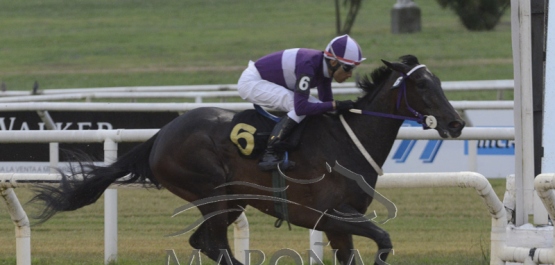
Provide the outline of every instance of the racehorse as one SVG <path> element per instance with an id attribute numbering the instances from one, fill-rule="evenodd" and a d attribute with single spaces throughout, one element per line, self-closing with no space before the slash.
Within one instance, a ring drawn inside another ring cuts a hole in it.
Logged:
<path id="1" fill-rule="evenodd" d="M 289 158 L 298 165 L 284 173 L 290 180 L 286 191 L 288 206 L 288 221 L 294 225 L 324 231 L 332 248 L 336 250 L 336 258 L 342 265 L 350 262 L 354 235 L 370 238 L 377 244 L 379 251 L 375 259 L 376 264 L 383 264 L 393 246 L 389 234 L 371 220 L 360 220 L 374 198 L 360 186 L 361 181 L 355 181 L 331 169 L 331 165 L 339 164 L 350 172 L 361 177 L 362 181 L 373 188 L 378 180 L 378 175 L 392 147 L 404 119 L 412 119 L 436 130 L 442 138 L 459 137 L 465 124 L 444 95 L 439 79 L 412 55 L 400 56 L 400 62 L 381 61 L 385 64 L 357 82 L 364 92 L 355 102 L 356 112 L 332 113 L 305 118 L 306 124 L 298 147 L 289 152 Z M 190 237 L 189 244 L 214 260 L 218 260 L 222 249 L 232 254 L 227 237 L 227 227 L 235 221 L 247 205 L 273 216 L 279 217 L 272 200 L 272 191 L 266 187 L 272 187 L 271 173 L 259 171 L 256 159 L 247 159 L 240 155 L 236 146 L 230 141 L 231 121 L 236 112 L 218 108 L 197 108 L 178 117 L 160 129 L 158 133 L 119 158 L 113 164 L 106 166 L 82 166 L 82 179 L 65 173 L 59 187 L 40 186 L 33 200 L 44 203 L 44 209 L 38 220 L 45 221 L 59 211 L 70 211 L 94 203 L 112 183 L 117 181 L 134 182 L 148 181 L 166 189 L 197 207 L 206 219 Z M 232 259 L 223 259 L 223 263 L 241 264 L 230 254 Z M 230 183 L 248 183 L 248 185 L 227 185 Z M 348 129 L 355 135 L 350 137 Z"/>

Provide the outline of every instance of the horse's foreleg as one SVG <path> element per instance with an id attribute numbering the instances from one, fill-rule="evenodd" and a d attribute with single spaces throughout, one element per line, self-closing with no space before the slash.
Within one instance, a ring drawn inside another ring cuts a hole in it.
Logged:
<path id="1" fill-rule="evenodd" d="M 327 231 L 329 232 L 325 232 L 327 237 L 330 242 L 332 249 L 336 251 L 335 256 L 340 264 L 350 264 L 349 260 L 351 257 L 351 252 L 354 248 L 352 235 L 350 234 L 331 232 Z M 353 263 L 354 265 L 354 260 Z"/>
<path id="2" fill-rule="evenodd" d="M 245 209 L 246 205 L 247 205 L 246 202 L 240 201 L 239 202 L 233 201 L 229 201 L 228 204 L 228 208 L 231 209 Z M 228 226 L 234 223 L 237 219 L 243 212 L 244 211 L 233 211 L 228 213 Z"/>
<path id="3" fill-rule="evenodd" d="M 333 235 L 337 235 L 335 240 L 346 242 L 346 239 L 341 239 L 338 235 L 358 235 L 372 239 L 378 245 L 378 253 L 375 258 L 375 264 L 380 265 L 386 264 L 385 261 L 389 253 L 393 248 L 389 234 L 373 222 L 369 220 L 362 222 L 359 220 L 355 222 L 346 220 L 350 217 L 361 216 L 355 209 L 348 205 L 344 205 L 337 210 L 343 214 L 336 217 L 325 216 L 319 224 L 317 229 Z M 351 255 L 351 249 L 338 249 L 338 255 L 340 252 L 344 253 L 348 253 L 346 260 L 341 260 L 339 256 L 338 259 L 342 264 L 347 264 Z M 329 238 L 332 243 L 333 245 L 333 239 Z"/>

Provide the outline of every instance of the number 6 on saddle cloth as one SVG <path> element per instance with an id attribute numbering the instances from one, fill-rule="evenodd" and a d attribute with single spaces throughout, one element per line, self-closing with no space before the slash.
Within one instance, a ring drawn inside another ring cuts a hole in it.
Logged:
<path id="1" fill-rule="evenodd" d="M 255 159 L 260 159 L 266 149 L 269 137 L 275 125 L 282 118 L 272 115 L 259 106 L 254 104 L 255 110 L 246 110 L 235 114 L 231 124 L 230 140 L 235 144 L 241 156 L 246 158 Z M 281 153 L 285 153 L 283 156 L 285 164 L 289 163 L 287 151 L 291 151 L 297 147 L 300 141 L 306 122 L 301 122 L 287 138 L 274 146 L 275 151 Z M 285 180 L 277 170 L 272 170 L 272 186 L 281 190 L 273 192 L 275 197 L 288 200 L 284 189 L 285 185 Z M 275 201 L 274 205 L 278 217 L 274 225 L 276 228 L 280 227 L 283 221 L 287 221 L 290 231 L 291 227 L 289 221 L 287 203 Z"/>
<path id="2" fill-rule="evenodd" d="M 244 157 L 252 159 L 259 159 L 267 146 L 268 137 L 275 125 L 281 118 L 273 115 L 269 113 L 258 105 L 254 105 L 255 109 L 246 110 L 238 113 L 235 115 L 232 121 L 230 135 L 229 133 L 230 139 L 236 146 L 240 154 Z M 286 139 L 274 147 L 276 151 L 281 153 L 293 150 L 298 146 L 306 123 L 301 122 Z"/>

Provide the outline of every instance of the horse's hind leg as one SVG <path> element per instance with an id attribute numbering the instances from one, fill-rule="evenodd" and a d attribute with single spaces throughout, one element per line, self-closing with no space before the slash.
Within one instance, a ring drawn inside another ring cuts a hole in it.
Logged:
<path id="1" fill-rule="evenodd" d="M 243 211 L 246 204 L 241 202 L 220 200 L 215 201 L 197 206 L 205 219 L 203 222 L 191 236 L 189 242 L 192 247 L 199 250 L 211 259 L 217 261 L 221 258 L 220 264 L 242 264 L 233 257 L 228 241 L 227 232 L 228 226 L 233 223 Z M 166 178 L 160 181 L 169 191 L 192 203 L 198 200 L 215 198 L 227 194 L 224 188 L 215 188 L 222 184 L 226 177 L 213 177 L 216 176 L 222 176 L 221 172 L 215 172 L 204 171 L 205 174 L 200 174 L 178 167 L 170 167 L 167 162 L 165 164 L 157 165 L 157 174 Z M 214 167 L 211 167 L 212 170 L 218 170 Z M 226 258 L 229 257 L 230 261 Z"/>
<path id="2" fill-rule="evenodd" d="M 201 212 L 206 219 L 198 228 L 189 239 L 189 242 L 193 248 L 198 249 L 204 254 L 214 261 L 219 261 L 219 264 L 242 264 L 233 257 L 229 244 L 227 234 L 227 226 L 231 223 L 239 216 L 242 211 L 237 211 L 227 212 L 227 202 L 216 202 L 198 207 Z M 217 214 L 212 216 L 211 214 Z"/>

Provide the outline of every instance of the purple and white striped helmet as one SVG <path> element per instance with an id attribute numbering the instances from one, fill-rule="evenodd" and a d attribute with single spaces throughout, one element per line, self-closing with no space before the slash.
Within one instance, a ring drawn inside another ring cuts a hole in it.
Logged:
<path id="1" fill-rule="evenodd" d="M 347 34 L 340 36 L 333 39 L 327 46 L 324 52 L 324 57 L 337 60 L 344 64 L 353 65 L 358 65 L 367 58 L 362 58 L 362 53 L 360 47 L 356 41 L 348 35 Z"/>

